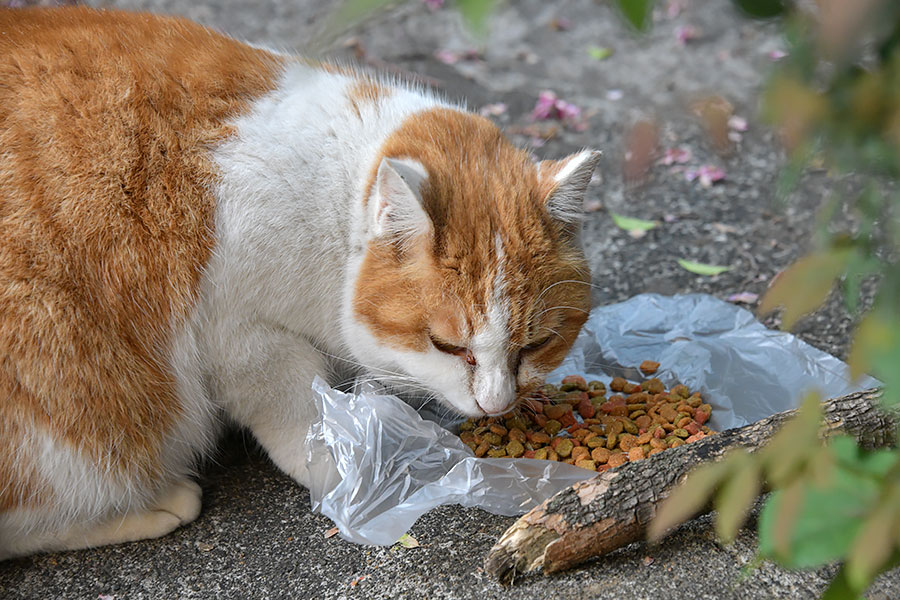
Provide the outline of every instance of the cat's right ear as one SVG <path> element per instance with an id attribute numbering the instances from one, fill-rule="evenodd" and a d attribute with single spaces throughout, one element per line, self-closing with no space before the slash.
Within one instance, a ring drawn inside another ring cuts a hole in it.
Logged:
<path id="1" fill-rule="evenodd" d="M 379 165 L 376 177 L 368 203 L 368 216 L 372 237 L 394 241 L 405 247 L 409 245 L 411 241 L 431 232 L 432 222 L 423 208 L 422 197 L 422 190 L 428 179 L 427 171 L 422 164 L 415 160 L 383 158 Z"/>
<path id="2" fill-rule="evenodd" d="M 586 190 L 595 169 L 601 158 L 601 152 L 594 150 L 584 150 L 557 161 L 542 161 L 539 165 L 539 172 L 542 185 L 548 190 L 544 202 L 549 214 L 558 220 L 569 225 L 578 226 L 583 218 L 583 201 Z"/>

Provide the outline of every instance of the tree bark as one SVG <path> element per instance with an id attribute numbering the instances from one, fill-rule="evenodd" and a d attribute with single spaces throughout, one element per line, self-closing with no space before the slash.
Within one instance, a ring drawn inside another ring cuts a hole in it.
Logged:
<path id="1" fill-rule="evenodd" d="M 655 516 L 658 506 L 687 475 L 699 463 L 720 460 L 729 450 L 741 447 L 754 450 L 764 446 L 785 421 L 792 417 L 797 411 L 786 411 L 741 428 L 732 429 L 606 472 L 560 492 L 523 516 L 498 539 L 485 560 L 485 571 L 504 585 L 511 583 L 517 574 L 542 568 L 545 573 L 563 571 L 592 557 L 602 555 L 643 538 L 649 521 Z M 895 442 L 898 416 L 879 407 L 880 390 L 871 389 L 831 399 L 823 403 L 825 424 L 823 435 L 846 434 L 854 436 L 863 448 L 887 447 Z"/>

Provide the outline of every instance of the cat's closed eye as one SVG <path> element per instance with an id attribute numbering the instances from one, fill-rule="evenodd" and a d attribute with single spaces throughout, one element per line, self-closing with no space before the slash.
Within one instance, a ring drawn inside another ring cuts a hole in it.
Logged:
<path id="1" fill-rule="evenodd" d="M 473 352 L 469 349 L 465 347 L 452 344 L 438 339 L 433 334 L 429 334 L 429 339 L 434 347 L 441 352 L 448 354 L 459 356 L 466 359 L 467 363 L 474 366 L 476 362 Z"/>
<path id="2" fill-rule="evenodd" d="M 529 343 L 523 346 L 522 349 L 524 351 L 533 351 L 542 348 L 547 345 L 550 341 L 552 336 L 548 334 L 547 336 L 536 340 Z"/>

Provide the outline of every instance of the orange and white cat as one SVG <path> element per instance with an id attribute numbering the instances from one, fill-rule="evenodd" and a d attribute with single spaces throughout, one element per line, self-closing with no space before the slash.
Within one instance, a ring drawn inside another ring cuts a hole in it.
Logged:
<path id="1" fill-rule="evenodd" d="M 582 199 L 599 155 L 587 150 L 560 161 L 535 162 L 505 139 L 494 125 L 426 92 L 368 74 L 255 48 L 181 19 L 73 8 L 46 10 L 0 10 L 0 559 L 43 551 L 79 548 L 161 536 L 199 515 L 201 490 L 190 478 L 199 458 L 210 451 L 223 419 L 247 427 L 278 466 L 302 484 L 306 481 L 304 434 L 315 415 L 310 382 L 344 361 L 380 377 L 415 383 L 463 415 L 500 414 L 534 389 L 567 352 L 589 311 L 589 275 L 579 240 Z"/>

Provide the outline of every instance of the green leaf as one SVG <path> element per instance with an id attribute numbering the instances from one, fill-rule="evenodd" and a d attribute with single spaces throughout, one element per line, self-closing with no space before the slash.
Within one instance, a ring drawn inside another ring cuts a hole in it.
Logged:
<path id="1" fill-rule="evenodd" d="M 860 291 L 862 280 L 867 277 L 879 273 L 883 267 L 877 258 L 864 254 L 862 251 L 858 250 L 851 254 L 846 264 L 845 271 L 845 275 L 842 283 L 845 304 L 848 310 L 852 315 L 858 311 L 860 296 Z"/>
<path id="2" fill-rule="evenodd" d="M 759 307 L 759 313 L 764 314 L 770 312 L 779 306 L 784 306 L 782 322 L 785 329 L 791 329 L 798 319 L 816 309 L 824 302 L 832 288 L 835 280 L 844 270 L 851 253 L 846 247 L 808 255 L 798 260 L 780 274 L 764 296 Z"/>
<path id="3" fill-rule="evenodd" d="M 655 228 L 658 224 L 657 222 L 628 217 L 610 212 L 610 213 L 615 225 L 624 230 L 629 231 L 633 231 L 637 230 L 642 231 L 646 231 Z"/>
<path id="4" fill-rule="evenodd" d="M 644 31 L 649 27 L 650 21 L 649 17 L 655 0 L 617 0 L 617 3 L 623 15 L 632 26 L 639 31 Z"/>
<path id="5" fill-rule="evenodd" d="M 864 600 L 860 592 L 853 589 L 848 581 L 846 569 L 846 565 L 842 565 L 838 572 L 832 580 L 822 596 L 820 600 Z"/>
<path id="6" fill-rule="evenodd" d="M 763 19 L 767 18 L 771 18 L 783 15 L 787 10 L 788 6 L 786 0 L 733 0 L 736 5 L 745 13 L 750 17 Z"/>
<path id="7" fill-rule="evenodd" d="M 729 271 L 733 268 L 729 266 L 718 266 L 691 261 L 684 259 L 678 259 L 678 264 L 686 270 L 699 275 L 712 276 L 720 274 Z"/>
<path id="8" fill-rule="evenodd" d="M 693 470 L 682 483 L 675 488 L 669 496 L 662 503 L 656 515 L 649 525 L 647 534 L 650 541 L 656 541 L 662 538 L 671 529 L 687 520 L 708 504 L 715 489 L 724 478 L 728 476 L 730 468 L 728 461 L 702 465 Z"/>
<path id="9" fill-rule="evenodd" d="M 900 453 L 893 450 L 861 450 L 854 438 L 850 436 L 835 436 L 829 440 L 829 448 L 839 465 L 865 475 L 879 479 L 885 478 L 900 461 Z"/>
<path id="10" fill-rule="evenodd" d="M 612 56 L 614 52 L 612 48 L 596 46 L 590 46 L 588 49 L 588 53 L 591 58 L 595 60 L 600 61 L 604 60 Z"/>
<path id="11" fill-rule="evenodd" d="M 340 24 L 352 23 L 366 18 L 376 12 L 376 11 L 396 2 L 396 0 L 345 0 L 337 12 L 335 17 L 335 21 Z"/>
<path id="12" fill-rule="evenodd" d="M 870 513 L 853 543 L 846 561 L 846 573 L 849 584 L 858 590 L 864 590 L 889 559 L 896 543 L 893 537 L 896 518 L 900 518 L 900 486 L 892 485 L 874 510 Z"/>
<path id="13" fill-rule="evenodd" d="M 791 529 L 804 498 L 805 489 L 801 482 L 795 481 L 784 490 L 777 490 L 768 497 L 760 514 L 758 522 L 758 552 L 760 557 L 767 558 L 789 555 L 791 548 Z"/>
<path id="14" fill-rule="evenodd" d="M 475 33 L 481 35 L 485 34 L 487 30 L 487 22 L 496 5 L 497 0 L 457 0 L 456 5 L 468 26 Z"/>
<path id="15" fill-rule="evenodd" d="M 415 548 L 419 547 L 419 543 L 415 538 L 408 534 L 404 534 L 396 543 L 408 549 Z"/>
<path id="16" fill-rule="evenodd" d="M 787 568 L 807 568 L 819 566 L 845 557 L 861 528 L 862 518 L 868 511 L 879 492 L 878 480 L 854 472 L 844 467 L 834 468 L 834 475 L 827 486 L 815 485 L 808 479 L 795 481 L 787 491 L 776 491 L 769 498 L 760 515 L 759 527 L 760 539 L 760 552 L 764 557 L 774 559 Z"/>
<path id="17" fill-rule="evenodd" d="M 715 507 L 718 514 L 715 523 L 716 531 L 719 538 L 727 544 L 733 542 L 741 525 L 745 522 L 747 512 L 760 492 L 761 486 L 761 471 L 760 460 L 744 451 L 733 453 L 730 459 L 732 463 L 730 469 L 734 474 L 724 483 L 715 500 Z"/>
<path id="18" fill-rule="evenodd" d="M 821 419 L 820 395 L 814 392 L 806 395 L 796 416 L 788 421 L 761 452 L 765 465 L 767 479 L 776 487 L 785 486 L 794 479 L 795 473 L 801 470 L 812 452 L 818 448 L 818 435 Z"/>
<path id="19" fill-rule="evenodd" d="M 869 371 L 884 382 L 886 395 L 895 394 L 900 390 L 900 371 L 896 368 L 900 363 L 900 318 L 895 309 L 884 307 L 876 307 L 864 316 L 856 329 L 848 361 L 852 378 L 856 378 Z"/>

